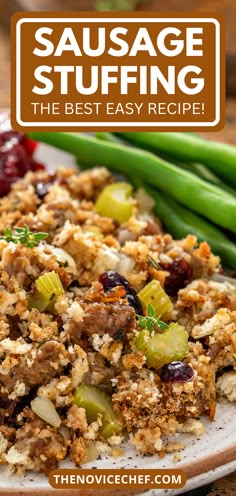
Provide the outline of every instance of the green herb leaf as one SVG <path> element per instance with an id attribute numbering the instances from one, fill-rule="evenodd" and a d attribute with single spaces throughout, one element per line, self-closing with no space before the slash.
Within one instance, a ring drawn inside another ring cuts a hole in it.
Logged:
<path id="1" fill-rule="evenodd" d="M 158 327 L 162 330 L 164 330 L 168 328 L 169 326 L 164 322 L 159 319 L 158 320 Z"/>
<path id="2" fill-rule="evenodd" d="M 149 318 L 150 317 L 155 317 L 155 311 L 151 303 L 148 303 L 147 310 Z"/>
<path id="3" fill-rule="evenodd" d="M 44 238 L 48 236 L 48 234 L 47 233 L 39 232 L 37 233 L 35 233 L 33 234 L 34 240 L 42 241 L 40 240 L 46 239 Z"/>
<path id="4" fill-rule="evenodd" d="M 155 311 L 152 305 L 149 302 L 147 309 L 148 315 L 144 317 L 145 316 L 136 315 L 138 319 L 139 323 L 139 326 L 144 329 L 147 329 L 150 333 L 151 335 L 154 331 L 156 326 L 160 328 L 158 329 L 164 330 L 168 328 L 169 326 L 164 322 L 160 320 L 160 318 L 155 316 Z"/>
<path id="5" fill-rule="evenodd" d="M 38 245 L 41 240 L 45 239 L 48 235 L 47 233 L 40 232 L 34 233 L 30 231 L 28 226 L 24 224 L 24 227 L 15 227 L 12 231 L 11 229 L 7 227 L 4 231 L 3 235 L 0 236 L 0 240 L 4 240 L 8 242 L 12 242 L 16 244 L 22 244 L 26 246 L 26 247 L 33 248 L 33 247 Z"/>
<path id="6" fill-rule="evenodd" d="M 162 270 L 161 266 L 149 255 L 147 255 L 147 263 L 148 261 L 149 265 L 152 265 L 155 269 L 159 271 Z"/>
<path id="7" fill-rule="evenodd" d="M 6 228 L 4 232 L 4 235 L 8 237 L 10 236 L 11 238 L 12 234 L 12 231 L 8 228 Z"/>

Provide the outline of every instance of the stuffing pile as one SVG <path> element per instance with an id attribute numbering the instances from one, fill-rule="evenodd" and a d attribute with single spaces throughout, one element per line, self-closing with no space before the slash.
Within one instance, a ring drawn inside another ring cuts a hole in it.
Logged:
<path id="1" fill-rule="evenodd" d="M 177 432 L 187 432 L 198 436 L 204 431 L 199 416 L 203 413 L 214 419 L 217 392 L 231 401 L 236 401 L 236 298 L 235 285 L 218 275 L 221 271 L 219 256 L 215 256 L 206 242 L 198 245 L 194 234 L 178 241 L 162 231 L 161 225 L 150 210 L 145 211 L 136 197 L 132 198 L 133 212 L 130 218 L 123 223 L 99 215 L 94 207 L 96 200 L 103 189 L 115 180 L 105 168 L 95 168 L 80 174 L 73 170 L 61 168 L 54 174 L 44 171 L 30 172 L 13 186 L 11 192 L 0 201 L 0 234 L 9 229 L 27 226 L 32 233 L 43 232 L 48 236 L 32 247 L 4 239 L 0 240 L 0 462 L 20 473 L 28 469 L 47 473 L 69 454 L 76 466 L 107 453 L 116 456 L 123 453 L 119 445 L 126 436 L 141 454 L 161 454 L 183 449 L 181 442 L 167 440 Z M 156 325 L 152 333 L 144 329 L 140 319 L 148 315 L 136 295 L 151 281 L 158 281 L 172 300 L 171 309 L 161 317 L 162 322 L 184 328 L 188 335 L 188 350 L 182 358 L 169 356 L 173 368 L 166 363 L 159 368 L 152 363 L 145 347 L 145 341 L 166 332 Z M 43 275 L 54 272 L 60 280 L 63 290 L 43 311 L 35 302 L 37 280 Z M 142 346 L 138 345 L 140 333 L 144 336 Z M 111 277 L 117 282 L 109 286 Z"/>

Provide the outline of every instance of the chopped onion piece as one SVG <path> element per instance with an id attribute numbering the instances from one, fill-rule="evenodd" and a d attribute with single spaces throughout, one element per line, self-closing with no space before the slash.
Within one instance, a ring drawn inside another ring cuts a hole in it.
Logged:
<path id="1" fill-rule="evenodd" d="M 89 463 L 95 460 L 97 460 L 99 453 L 97 449 L 96 444 L 92 441 L 87 441 L 86 439 L 85 444 L 87 451 L 87 457 L 83 464 Z"/>
<path id="2" fill-rule="evenodd" d="M 63 267 L 67 272 L 72 274 L 75 275 L 77 271 L 76 265 L 75 261 L 72 256 L 63 249 L 61 248 L 53 247 L 53 253 L 56 257 L 58 263 L 63 266 Z"/>
<path id="3" fill-rule="evenodd" d="M 154 200 L 143 188 L 139 188 L 136 193 L 135 196 L 135 197 L 138 202 L 140 210 L 145 212 L 149 212 L 153 209 L 155 205 L 155 201 Z"/>
<path id="4" fill-rule="evenodd" d="M 225 275 L 224 274 L 214 273 L 213 273 L 210 278 L 210 280 L 211 280 L 222 283 L 228 283 L 234 285 L 236 285 L 236 279 Z"/>
<path id="5" fill-rule="evenodd" d="M 67 426 L 63 425 L 61 425 L 59 429 L 60 434 L 61 434 L 64 439 L 69 440 L 71 439 L 71 434 L 70 430 Z"/>
<path id="6" fill-rule="evenodd" d="M 34 413 L 43 420 L 54 427 L 59 427 L 61 423 L 61 420 L 59 415 L 58 414 L 52 401 L 46 398 L 37 396 L 34 400 L 31 401 L 31 408 Z"/>
<path id="7" fill-rule="evenodd" d="M 123 253 L 117 253 L 119 260 L 118 264 L 116 266 L 115 270 L 119 273 L 123 275 L 132 271 L 135 265 L 135 263 L 134 259 L 127 255 Z"/>

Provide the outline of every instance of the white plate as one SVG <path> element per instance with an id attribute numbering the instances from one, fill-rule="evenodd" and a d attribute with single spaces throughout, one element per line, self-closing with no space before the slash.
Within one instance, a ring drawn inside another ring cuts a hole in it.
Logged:
<path id="1" fill-rule="evenodd" d="M 196 488 L 213 481 L 236 470 L 236 410 L 235 405 L 228 403 L 223 404 L 218 404 L 216 415 L 214 422 L 210 422 L 207 418 L 202 418 L 205 425 L 205 433 L 198 439 L 190 435 L 179 435 L 179 440 L 185 444 L 186 448 L 181 452 L 182 456 L 182 460 L 176 464 L 172 462 L 173 455 L 167 455 L 162 460 L 157 456 L 150 457 L 138 455 L 128 443 L 124 445 L 126 456 L 121 458 L 115 459 L 104 455 L 101 460 L 86 465 L 87 469 L 92 467 L 120 469 L 123 468 L 172 468 L 186 470 L 188 481 L 184 489 L 177 491 L 158 490 L 158 496 L 171 496 L 182 494 L 188 490 Z M 11 494 L 15 492 L 22 495 L 26 493 L 29 495 L 34 494 L 43 495 L 50 487 L 46 477 L 40 474 L 35 474 L 31 472 L 26 476 L 22 478 L 15 476 L 7 477 L 5 473 L 5 469 L 1 468 L 0 494 Z M 63 165 L 72 166 L 74 163 L 72 158 L 67 154 L 57 151 L 50 147 L 44 145 L 37 152 L 38 158 L 48 164 L 51 170 L 55 170 L 58 165 Z M 102 496 L 117 494 L 131 496 L 130 492 L 119 492 L 110 490 L 110 492 L 102 491 Z M 157 490 L 145 492 L 145 496 L 157 496 Z M 70 466 L 72 469 L 72 465 L 65 462 L 61 466 Z M 66 496 L 67 492 L 63 490 L 63 496 Z M 75 490 L 72 494 L 78 494 Z M 131 493 L 135 495 L 135 490 Z"/>

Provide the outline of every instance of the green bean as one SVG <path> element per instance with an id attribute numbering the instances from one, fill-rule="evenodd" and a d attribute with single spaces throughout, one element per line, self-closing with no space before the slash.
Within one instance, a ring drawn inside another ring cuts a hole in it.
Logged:
<path id="1" fill-rule="evenodd" d="M 195 132 L 187 132 L 183 133 L 180 134 L 190 135 L 188 136 L 194 136 L 195 138 L 204 139 L 204 137 Z"/>
<path id="2" fill-rule="evenodd" d="M 236 190 L 234 189 L 223 181 L 215 174 L 204 165 L 199 163 L 188 163 L 180 161 L 174 160 L 173 157 L 170 157 L 166 154 L 158 154 L 158 156 L 172 163 L 172 164 L 184 169 L 198 176 L 204 180 L 211 183 L 217 185 L 222 191 L 222 195 L 224 192 L 229 193 L 236 198 Z"/>
<path id="3" fill-rule="evenodd" d="M 219 178 L 215 173 L 208 169 L 205 165 L 198 163 L 188 163 L 190 164 L 186 164 L 187 171 L 188 170 L 192 171 L 191 170 L 197 175 L 203 179 L 209 182 L 218 186 L 223 190 L 229 193 L 235 197 L 236 197 L 236 190 L 234 189 Z M 185 166 L 184 165 L 181 161 L 181 167 Z"/>
<path id="4" fill-rule="evenodd" d="M 170 157 L 167 153 L 163 153 L 152 151 L 156 154 L 161 158 L 168 161 L 173 164 L 195 174 L 196 175 L 205 180 L 220 187 L 222 189 L 222 193 L 225 191 L 236 197 L 236 190 L 235 190 L 223 181 L 215 174 L 204 165 L 199 163 L 195 163 L 185 162 Z M 108 133 L 110 132 L 102 133 L 99 132 L 95 135 L 100 139 L 117 143 L 136 146 L 142 149 L 142 146 L 137 143 L 132 143 L 128 141 L 123 140 L 114 133 Z M 196 137 L 201 140 L 202 137 L 194 133 L 186 133 Z M 119 140 L 121 141 L 114 141 Z"/>
<path id="5" fill-rule="evenodd" d="M 115 134 L 108 132 L 96 132 L 95 137 L 101 140 L 102 140 L 118 144 L 126 144 L 125 140 L 123 140 L 115 135 Z"/>
<path id="6" fill-rule="evenodd" d="M 205 180 L 218 186 L 222 189 L 236 196 L 236 191 L 232 188 L 226 184 L 211 171 L 207 167 L 202 164 L 194 163 L 189 163 L 181 162 L 169 157 L 168 154 L 158 153 L 157 155 L 161 158 L 168 161 L 173 164 L 195 174 Z M 103 140 L 115 143 L 130 145 L 132 146 L 132 143 L 121 139 L 113 133 L 109 132 L 97 132 L 96 135 L 97 138 Z M 136 144 L 137 148 L 141 148 L 137 143 Z M 195 137 L 195 133 L 188 133 L 194 135 Z M 199 136 L 200 140 L 202 138 Z"/>
<path id="7" fill-rule="evenodd" d="M 153 151 L 165 152 L 170 156 L 185 161 L 190 161 L 203 163 L 205 165 L 231 186 L 236 187 L 236 147 L 228 144 L 214 142 L 196 137 L 187 133 L 169 132 L 159 133 L 161 132 L 143 132 L 135 133 L 126 132 L 122 133 L 117 133 L 117 135 L 127 139 L 133 143 L 138 144 L 143 148 Z"/>
<path id="8" fill-rule="evenodd" d="M 236 200 L 229 194 L 222 197 L 222 191 L 218 187 L 208 183 L 188 172 L 178 168 L 150 153 L 112 143 L 102 141 L 92 137 L 78 133 L 56 133 L 50 132 L 46 133 L 38 132 L 28 133 L 32 138 L 56 146 L 77 156 L 83 164 L 87 164 L 89 166 L 102 165 L 106 166 L 112 170 L 133 175 L 135 174 L 145 181 L 172 195 L 176 200 L 208 218 L 213 222 L 230 230 L 236 233 Z"/>
<path id="9" fill-rule="evenodd" d="M 156 203 L 154 209 L 155 214 L 159 217 L 167 229 L 177 240 L 185 237 L 189 234 L 194 234 L 197 238 L 199 242 L 207 241 L 213 250 L 214 254 L 219 255 L 225 267 L 236 270 L 236 246 L 216 227 L 203 218 L 188 210 L 170 197 L 155 189 L 148 186 L 144 185 L 145 189 L 150 196 L 152 196 Z"/>

